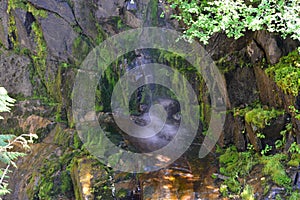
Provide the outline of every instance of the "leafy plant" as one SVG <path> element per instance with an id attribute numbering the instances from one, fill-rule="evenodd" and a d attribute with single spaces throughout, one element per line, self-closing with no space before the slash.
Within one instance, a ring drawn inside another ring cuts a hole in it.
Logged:
<path id="1" fill-rule="evenodd" d="M 222 0 L 210 1 L 204 0 L 200 1 L 196 0 L 168 0 L 168 1 L 173 9 L 177 9 L 179 13 L 173 17 L 181 21 L 185 24 L 187 30 L 183 32 L 189 40 L 196 38 L 205 44 L 207 44 L 210 38 L 214 33 L 223 32 L 229 37 L 233 37 L 236 39 L 240 38 L 248 30 L 254 31 L 259 30 L 267 30 L 270 32 L 277 32 L 283 37 L 290 36 L 294 39 L 300 40 L 300 14 L 299 16 L 300 9 L 299 0 L 252 0 L 248 1 L 240 0 Z"/>
<path id="2" fill-rule="evenodd" d="M 300 148 L 299 144 L 298 144 L 295 142 L 293 142 L 290 147 L 288 151 L 291 153 L 296 153 L 300 154 Z"/>
<path id="3" fill-rule="evenodd" d="M 32 143 L 34 138 L 38 137 L 34 134 L 28 133 L 30 134 L 23 134 L 17 137 L 13 135 L 0 135 L 0 162 L 4 163 L 7 166 L 4 168 L 0 168 L 0 196 L 4 195 L 8 193 L 9 193 L 7 181 L 4 179 L 8 178 L 7 173 L 9 172 L 9 168 L 11 165 L 15 167 L 17 167 L 15 162 L 13 161 L 22 156 L 26 155 L 25 153 L 13 150 L 14 146 L 19 146 L 25 149 L 29 149 L 29 143 Z M 15 101 L 15 100 L 9 97 L 5 88 L 1 87 L 0 88 L 0 112 L 9 112 L 10 110 L 10 106 L 12 106 Z"/>
<path id="4" fill-rule="evenodd" d="M 269 146 L 267 143 L 265 147 L 262 151 L 261 149 L 261 154 L 264 155 L 265 155 L 270 151 L 272 150 L 272 146 Z"/>

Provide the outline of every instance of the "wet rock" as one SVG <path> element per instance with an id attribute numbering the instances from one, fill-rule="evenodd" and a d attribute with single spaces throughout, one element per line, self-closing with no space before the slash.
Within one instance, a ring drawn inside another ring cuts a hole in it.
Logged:
<path id="1" fill-rule="evenodd" d="M 109 179 L 108 174 L 101 166 L 98 161 L 88 158 L 81 158 L 77 160 L 76 160 L 75 164 L 72 166 L 71 173 L 76 199 L 94 199 L 99 196 L 103 197 L 103 199 L 112 199 L 112 192 L 109 188 L 105 189 L 103 187 L 108 184 Z"/>
<path id="2" fill-rule="evenodd" d="M 274 81 L 269 77 L 268 76 L 262 68 L 258 67 L 254 67 L 255 76 L 259 93 L 260 100 L 262 103 L 262 104 L 271 106 L 276 108 L 283 107 L 283 103 L 284 103 L 282 99 L 282 95 L 280 90 Z"/>
<path id="3" fill-rule="evenodd" d="M 95 12 L 95 17 L 99 20 L 101 21 L 106 20 L 109 18 L 119 16 L 120 14 L 120 10 L 123 5 L 124 1 L 125 0 L 103 0 L 97 2 L 97 8 Z"/>
<path id="4" fill-rule="evenodd" d="M 128 11 L 125 11 L 124 15 L 125 17 L 125 21 L 127 25 L 133 28 L 138 28 L 142 27 L 143 21 L 135 16 L 132 12 Z"/>
<path id="5" fill-rule="evenodd" d="M 278 140 L 282 138 L 282 135 L 280 134 L 281 130 L 283 130 L 286 124 L 286 115 L 281 115 L 271 121 L 269 126 L 266 126 L 262 131 L 262 132 L 266 137 L 266 138 L 262 140 L 262 142 L 263 146 L 267 144 L 270 145 L 275 146 L 276 139 L 277 140 Z"/>
<path id="6" fill-rule="evenodd" d="M 77 24 L 76 23 L 75 18 L 72 10 L 67 1 L 55 0 L 28 0 L 28 2 L 32 3 L 35 7 L 39 9 L 43 9 L 56 14 L 61 17 L 65 20 L 71 25 Z"/>
<path id="7" fill-rule="evenodd" d="M 9 18 L 7 12 L 7 0 L 0 0 L 0 41 L 4 46 L 7 50 L 9 48 L 8 35 L 8 20 Z"/>
<path id="8" fill-rule="evenodd" d="M 254 36 L 255 41 L 261 46 L 264 51 L 267 58 L 267 60 L 270 64 L 274 64 L 278 62 L 283 53 L 281 49 L 279 44 L 281 39 L 280 38 L 280 37 L 272 33 L 270 33 L 266 31 L 257 31 Z"/>
<path id="9" fill-rule="evenodd" d="M 262 60 L 264 56 L 264 52 L 263 51 L 257 44 L 253 39 L 248 45 L 247 48 L 247 52 L 250 58 L 252 63 L 256 63 Z"/>
<path id="10" fill-rule="evenodd" d="M 244 121 L 241 116 L 237 116 L 234 119 L 233 128 L 234 134 L 233 132 L 234 137 L 233 139 L 234 141 L 235 146 L 236 144 L 237 149 L 241 151 L 245 151 L 246 149 L 245 132 L 245 125 Z"/>
<path id="11" fill-rule="evenodd" d="M 240 51 L 247 46 L 248 43 L 252 40 L 253 36 L 253 32 L 246 32 L 245 36 L 237 40 L 236 40 L 232 38 L 228 38 L 225 34 L 219 33 L 216 34 L 211 37 L 209 41 L 209 44 L 205 46 L 206 51 L 210 54 L 213 60 L 218 60 L 225 56 L 234 52 L 236 52 Z"/>
<path id="12" fill-rule="evenodd" d="M 96 23 L 95 13 L 97 9 L 97 5 L 90 1 L 77 0 L 73 0 L 73 8 L 76 20 L 83 31 L 84 34 L 91 38 L 95 40 L 97 37 L 99 33 L 97 29 Z"/>
<path id="13" fill-rule="evenodd" d="M 72 51 L 73 43 L 78 34 L 74 32 L 73 28 L 64 20 L 63 19 L 56 16 L 55 14 L 49 13 L 47 17 L 39 19 L 41 24 L 42 29 L 47 46 L 52 55 L 64 61 L 68 61 L 68 58 L 72 57 Z"/>
<path id="14" fill-rule="evenodd" d="M 276 141 L 282 138 L 282 135 L 280 134 L 281 130 L 283 130 L 286 124 L 286 115 L 281 115 L 272 120 L 271 121 L 269 126 L 268 124 L 265 128 L 261 129 L 251 124 L 246 123 L 246 129 L 247 135 L 251 143 L 254 147 L 256 151 L 260 151 L 262 148 L 263 150 L 266 145 L 272 146 L 274 147 Z M 257 133 L 261 133 L 266 136 L 265 137 L 264 139 L 260 138 L 257 137 Z"/>
<path id="15" fill-rule="evenodd" d="M 22 56 L 7 52 L 3 50 L 0 54 L 0 78 L 1 86 L 5 87 L 9 93 L 14 94 L 20 94 L 25 96 L 26 97 L 31 96 L 33 91 L 32 86 L 30 79 L 30 63 L 31 63 L 29 58 L 25 56 Z"/>
<path id="16" fill-rule="evenodd" d="M 253 125 L 246 123 L 245 125 L 248 138 L 249 138 L 250 142 L 253 146 L 256 151 L 259 152 L 262 148 L 262 144 L 260 139 L 258 138 L 256 133 L 257 129 L 257 128 L 251 126 Z"/>
<path id="17" fill-rule="evenodd" d="M 11 193 L 5 196 L 4 199 L 27 200 L 38 198 L 43 199 L 60 199 L 65 200 L 70 199 L 74 199 L 72 192 L 72 184 L 71 179 L 67 178 L 63 179 L 62 174 L 67 174 L 61 168 L 59 158 L 64 151 L 56 145 L 50 144 L 40 143 L 34 145 L 31 150 L 30 155 L 25 157 L 18 160 L 17 164 L 18 168 L 13 170 L 13 173 L 9 174 L 10 177 L 9 182 Z M 63 183 L 61 182 L 65 182 L 66 186 L 70 186 L 62 192 L 61 187 Z"/>
<path id="18" fill-rule="evenodd" d="M 241 105 L 250 104 L 257 99 L 258 95 L 257 92 L 256 81 L 254 73 L 253 68 L 247 67 L 243 67 L 241 68 L 239 67 L 233 70 L 232 70 L 225 74 L 226 81 L 228 94 L 231 106 L 236 107 Z"/>
<path id="19" fill-rule="evenodd" d="M 27 130 L 31 133 L 36 134 L 36 133 L 38 129 L 47 127 L 50 123 L 51 124 L 53 123 L 49 120 L 40 116 L 34 115 L 30 115 L 25 121 L 21 120 L 20 122 L 20 126 L 24 131 Z"/>
<path id="20" fill-rule="evenodd" d="M 17 36 L 18 42 L 22 48 L 32 49 L 32 41 L 30 37 L 29 36 L 31 29 L 31 24 L 33 23 L 34 19 L 34 18 L 32 15 L 21 9 L 17 9 L 13 11 L 11 11 L 15 19 L 16 24 Z"/>
<path id="21" fill-rule="evenodd" d="M 91 171 L 92 169 L 92 162 L 89 160 L 85 159 L 81 159 L 77 161 L 77 162 L 73 167 L 71 173 L 72 180 L 75 187 L 74 186 L 75 189 L 76 199 L 94 199 L 94 197 L 92 194 L 92 190 L 91 181 L 92 177 L 93 179 Z"/>
<path id="22" fill-rule="evenodd" d="M 270 191 L 268 195 L 267 196 L 266 200 L 276 199 L 276 196 L 282 194 L 286 193 L 285 192 L 285 188 L 277 187 L 278 186 L 273 186 Z"/>
<path id="23" fill-rule="evenodd" d="M 65 69 L 62 74 L 62 80 L 66 80 L 62 82 L 61 92 L 62 96 L 62 102 L 63 108 L 65 111 L 66 119 L 64 119 L 68 121 L 70 127 L 73 127 L 74 125 L 74 121 L 73 117 L 71 101 L 70 100 L 72 96 L 73 85 L 75 80 L 76 72 L 74 69 L 71 68 Z"/>

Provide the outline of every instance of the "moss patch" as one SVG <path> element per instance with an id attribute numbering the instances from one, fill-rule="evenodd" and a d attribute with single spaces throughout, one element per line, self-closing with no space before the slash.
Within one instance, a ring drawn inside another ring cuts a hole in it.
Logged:
<path id="1" fill-rule="evenodd" d="M 299 52 L 296 50 L 287 55 L 287 56 L 281 58 L 279 62 L 275 65 L 271 66 L 270 67 L 266 69 L 266 73 L 273 78 L 278 86 L 282 89 L 285 94 L 289 94 L 295 96 L 299 95 L 300 87 L 300 57 Z"/>

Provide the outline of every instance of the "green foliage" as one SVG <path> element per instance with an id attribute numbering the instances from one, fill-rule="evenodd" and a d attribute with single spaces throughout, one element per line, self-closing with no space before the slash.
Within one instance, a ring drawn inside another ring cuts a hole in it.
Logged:
<path id="1" fill-rule="evenodd" d="M 38 137 L 34 134 L 23 134 L 17 137 L 13 135 L 0 135 L 0 162 L 2 162 L 7 167 L 3 168 L 0 168 L 0 196 L 9 193 L 9 191 L 7 187 L 8 185 L 5 179 L 8 178 L 7 174 L 11 165 L 15 167 L 17 167 L 14 161 L 18 158 L 23 156 L 27 154 L 21 152 L 12 150 L 16 144 L 26 149 L 30 148 L 29 147 L 28 143 L 32 143 L 33 142 L 33 138 L 37 138 Z M 1 87 L 0 88 L 0 112 L 9 112 L 10 110 L 10 106 L 12 106 L 15 100 L 9 97 L 5 88 Z"/>
<path id="2" fill-rule="evenodd" d="M 294 107 L 296 106 L 289 106 L 289 111 L 293 114 L 296 119 L 300 120 L 300 111 L 299 110 Z"/>
<path id="3" fill-rule="evenodd" d="M 269 125 L 271 120 L 283 114 L 283 111 L 279 111 L 273 108 L 272 109 L 268 109 L 262 108 L 260 105 L 255 108 L 247 112 L 246 111 L 245 118 L 246 122 L 255 126 L 255 127 L 263 129 L 265 126 Z"/>
<path id="4" fill-rule="evenodd" d="M 291 153 L 296 153 L 300 154 L 300 148 L 299 144 L 298 144 L 295 142 L 293 142 L 289 148 L 288 152 L 289 151 Z"/>
<path id="5" fill-rule="evenodd" d="M 221 166 L 220 171 L 223 174 L 227 176 L 233 176 L 237 175 L 239 176 L 243 176 L 247 175 L 250 171 L 257 163 L 257 156 L 255 155 L 250 151 L 242 152 L 238 152 L 235 146 L 230 146 L 232 147 L 227 148 L 224 154 L 223 154 L 219 157 L 219 161 Z"/>
<path id="6" fill-rule="evenodd" d="M 299 153 L 295 153 L 291 155 L 291 158 L 289 162 L 287 163 L 289 166 L 298 167 L 300 166 L 300 154 Z"/>
<path id="7" fill-rule="evenodd" d="M 15 100 L 8 96 L 8 94 L 5 88 L 4 87 L 0 87 L 0 112 L 10 112 L 11 108 L 10 107 L 14 105 L 12 104 L 16 101 Z M 0 119 L 2 119 L 4 118 L 0 116 Z"/>
<path id="8" fill-rule="evenodd" d="M 282 139 L 280 140 L 275 141 L 275 145 L 276 149 L 280 149 L 280 148 L 284 147 L 284 146 L 286 143 L 286 137 L 287 133 L 291 133 L 293 125 L 291 124 L 293 123 L 289 123 L 284 127 L 286 128 L 279 133 L 282 135 Z"/>
<path id="9" fill-rule="evenodd" d="M 206 45 L 209 39 L 214 33 L 221 32 L 225 32 L 228 37 L 233 37 L 237 39 L 244 35 L 246 30 L 250 30 L 254 31 L 259 30 L 267 30 L 270 32 L 276 32 L 285 37 L 289 35 L 294 39 L 300 40 L 300 19 L 299 15 L 300 7 L 298 0 L 266 0 L 256 1 L 250 0 L 250 3 L 247 3 L 243 0 L 228 0 L 224 1 L 220 0 L 213 1 L 201 0 L 203 1 L 193 0 L 168 0 L 172 8 L 180 10 L 178 15 L 174 16 L 176 19 L 181 21 L 186 25 L 187 29 L 184 33 L 189 40 L 197 38 Z"/>
<path id="10" fill-rule="evenodd" d="M 272 150 L 272 146 L 269 146 L 267 143 L 265 147 L 262 151 L 261 149 L 261 155 L 265 155 L 270 151 Z"/>
<path id="11" fill-rule="evenodd" d="M 286 174 L 284 167 L 281 162 L 287 159 L 287 155 L 283 154 L 274 154 L 276 155 L 266 156 L 262 156 L 259 163 L 264 164 L 263 172 L 265 175 L 269 175 L 276 184 L 280 186 L 284 187 L 289 190 L 291 189 L 291 181 L 290 177 Z"/>
<path id="12" fill-rule="evenodd" d="M 289 196 L 289 200 L 299 200 L 300 199 L 300 195 L 299 191 L 294 191 L 293 193 L 292 191 L 290 198 Z"/>
<path id="13" fill-rule="evenodd" d="M 241 194 L 242 199 L 245 200 L 254 200 L 253 188 L 249 185 L 246 185 L 244 188 L 242 193 Z"/>
<path id="14" fill-rule="evenodd" d="M 228 193 L 227 189 L 231 192 L 238 194 L 241 192 L 242 187 L 242 183 L 239 182 L 238 177 L 244 177 L 249 174 L 253 167 L 258 163 L 258 159 L 257 155 L 254 155 L 251 151 L 243 152 L 238 152 L 236 147 L 234 146 L 230 146 L 232 147 L 227 148 L 223 154 L 219 156 L 220 168 L 220 173 L 224 175 L 230 177 L 224 181 L 223 185 L 227 186 L 223 188 L 224 192 L 221 192 L 224 196 Z M 221 187 L 220 190 L 221 191 Z"/>
<path id="15" fill-rule="evenodd" d="M 282 89 L 284 93 L 296 96 L 299 94 L 300 88 L 300 57 L 299 52 L 296 50 L 283 57 L 282 57 L 278 63 L 266 69 L 266 73 L 270 75 L 275 81 L 278 86 Z"/>

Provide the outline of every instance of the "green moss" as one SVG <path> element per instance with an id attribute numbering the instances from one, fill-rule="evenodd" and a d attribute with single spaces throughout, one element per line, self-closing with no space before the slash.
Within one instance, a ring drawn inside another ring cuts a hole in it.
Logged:
<path id="1" fill-rule="evenodd" d="M 292 191 L 290 198 L 289 196 L 289 200 L 299 200 L 300 199 L 300 195 L 299 191 L 294 191 L 293 193 Z"/>
<path id="2" fill-rule="evenodd" d="M 252 152 L 238 152 L 236 147 L 234 146 L 230 146 L 232 147 L 227 148 L 224 154 L 223 154 L 219 157 L 219 161 L 221 166 L 220 171 L 223 174 L 227 176 L 234 176 L 236 175 L 243 176 L 247 175 L 250 171 L 257 163 L 257 155 L 253 155 Z"/>
<path id="3" fill-rule="evenodd" d="M 83 61 L 90 51 L 91 49 L 91 47 L 89 43 L 87 38 L 81 35 L 77 37 L 73 42 L 72 52 L 77 59 L 78 60 L 76 65 L 80 65 L 81 61 Z"/>
<path id="4" fill-rule="evenodd" d="M 287 163 L 289 166 L 298 167 L 300 166 L 300 154 L 298 153 L 294 153 L 296 154 L 292 154 L 290 161 Z"/>
<path id="5" fill-rule="evenodd" d="M 239 194 L 241 192 L 242 184 L 244 183 L 239 182 L 238 177 L 243 177 L 247 176 L 252 169 L 258 162 L 258 158 L 256 154 L 255 155 L 251 152 L 250 151 L 246 152 L 238 152 L 236 147 L 234 146 L 230 146 L 232 147 L 227 148 L 225 152 L 219 157 L 220 167 L 219 172 L 220 170 L 220 173 L 228 177 L 230 177 L 229 178 L 225 180 L 223 184 L 226 185 L 229 191 L 235 194 Z"/>
<path id="6" fill-rule="evenodd" d="M 71 178 L 70 173 L 69 171 L 63 171 L 60 177 L 61 181 L 61 187 L 60 185 L 61 191 L 61 192 L 65 193 L 71 191 L 72 189 L 72 182 Z"/>
<path id="7" fill-rule="evenodd" d="M 77 135 L 77 131 L 74 135 L 73 139 L 74 147 L 77 149 L 81 149 L 82 145 L 82 142 L 78 134 Z"/>
<path id="8" fill-rule="evenodd" d="M 246 122 L 255 126 L 262 129 L 266 126 L 269 125 L 271 120 L 279 116 L 279 115 L 283 115 L 284 113 L 283 111 L 279 111 L 273 108 L 271 109 L 267 109 L 263 108 L 260 106 L 257 107 L 245 113 L 245 118 Z"/>
<path id="9" fill-rule="evenodd" d="M 264 165 L 263 172 L 265 175 L 269 175 L 276 184 L 280 186 L 284 187 L 289 190 L 291 189 L 291 181 L 290 177 L 286 174 L 285 169 L 281 162 L 287 159 L 287 156 L 284 154 L 274 154 L 276 155 L 266 156 L 262 156 L 260 160 L 260 164 L 261 163 Z"/>
<path id="10" fill-rule="evenodd" d="M 299 94 L 300 88 L 300 57 L 299 52 L 296 50 L 287 55 L 287 56 L 281 58 L 279 62 L 275 65 L 271 66 L 267 69 L 266 68 L 266 73 L 273 78 L 278 86 L 282 89 L 284 93 L 296 96 Z"/>
<path id="11" fill-rule="evenodd" d="M 158 1 L 156 0 L 149 0 L 151 1 L 147 4 L 150 5 L 148 9 L 150 9 L 150 13 L 151 25 L 153 26 L 157 26 L 158 24 Z"/>

